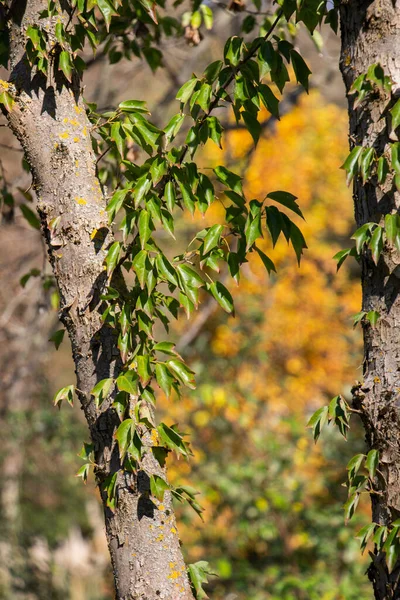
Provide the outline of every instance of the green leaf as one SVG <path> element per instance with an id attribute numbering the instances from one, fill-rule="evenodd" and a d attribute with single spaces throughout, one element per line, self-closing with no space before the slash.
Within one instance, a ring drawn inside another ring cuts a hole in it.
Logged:
<path id="1" fill-rule="evenodd" d="M 343 164 L 340 168 L 345 170 L 347 174 L 347 185 L 349 185 L 354 177 L 358 174 L 358 169 L 359 159 L 361 154 L 364 149 L 362 146 L 355 146 L 352 150 Z"/>
<path id="2" fill-rule="evenodd" d="M 148 258 L 148 252 L 144 250 L 140 250 L 135 256 L 132 263 L 132 266 L 138 278 L 140 285 L 142 289 L 144 288 L 146 279 L 148 272 L 151 268 L 151 264 Z"/>
<path id="3" fill-rule="evenodd" d="M 174 383 L 174 379 L 171 375 L 167 367 L 164 363 L 157 363 L 155 369 L 156 379 L 157 383 L 162 390 L 168 398 L 170 397 L 173 383 Z"/>
<path id="4" fill-rule="evenodd" d="M 148 240 L 150 239 L 152 231 L 152 224 L 150 214 L 144 208 L 140 212 L 138 222 L 138 228 L 141 245 L 142 250 L 143 250 Z"/>
<path id="5" fill-rule="evenodd" d="M 97 0 L 97 5 L 104 18 L 106 26 L 107 31 L 109 31 L 109 27 L 111 22 L 112 16 L 116 16 L 118 14 L 115 10 L 112 4 L 109 0 Z"/>
<path id="6" fill-rule="evenodd" d="M 196 99 L 196 102 L 204 112 L 207 112 L 209 108 L 211 99 L 212 89 L 211 85 L 207 83 L 203 83 L 200 88 L 199 93 Z"/>
<path id="7" fill-rule="evenodd" d="M 160 501 L 162 501 L 164 496 L 165 491 L 170 489 L 169 484 L 161 477 L 157 475 L 150 475 L 150 487 L 151 495 Z"/>
<path id="8" fill-rule="evenodd" d="M 257 247 L 255 247 L 256 252 L 257 252 L 261 259 L 269 275 L 272 271 L 276 273 L 276 269 L 274 264 L 272 260 L 262 251 Z"/>
<path id="9" fill-rule="evenodd" d="M 89 463 L 85 463 L 87 464 L 82 465 L 76 474 L 76 477 L 81 477 L 84 483 L 86 484 L 90 471 L 91 464 Z"/>
<path id="10" fill-rule="evenodd" d="M 397 236 L 399 232 L 399 218 L 397 214 L 385 214 L 385 231 L 387 239 L 393 246 Z"/>
<path id="11" fill-rule="evenodd" d="M 149 191 L 151 187 L 151 181 L 148 177 L 148 174 L 146 173 L 138 179 L 134 188 L 133 192 L 134 200 L 134 204 L 135 208 L 138 208 L 139 204 L 145 197 Z"/>
<path id="12" fill-rule="evenodd" d="M 259 97 L 267 110 L 276 118 L 278 119 L 280 118 L 279 113 L 279 101 L 276 97 L 271 90 L 268 85 L 264 84 L 260 84 L 258 88 Z"/>
<path id="13" fill-rule="evenodd" d="M 157 269 L 160 275 L 166 280 L 178 287 L 178 281 L 176 277 L 176 273 L 174 268 L 168 260 L 164 255 L 160 253 L 156 258 L 156 263 Z"/>
<path id="14" fill-rule="evenodd" d="M 348 472 L 348 476 L 350 481 L 356 476 L 359 470 L 365 459 L 366 458 L 364 454 L 360 453 L 352 457 L 348 463 L 346 468 Z"/>
<path id="15" fill-rule="evenodd" d="M 201 276 L 192 268 L 186 264 L 179 264 L 176 269 L 184 283 L 189 287 L 198 288 L 202 286 L 204 282 Z"/>
<path id="16" fill-rule="evenodd" d="M 221 282 L 217 281 L 212 283 L 208 285 L 208 289 L 213 296 L 217 301 L 220 306 L 228 313 L 232 313 L 234 310 L 234 306 L 233 299 L 230 293 L 227 289 Z"/>
<path id="17" fill-rule="evenodd" d="M 26 32 L 26 36 L 30 39 L 32 43 L 34 48 L 36 49 L 39 47 L 41 40 L 42 34 L 40 30 L 37 27 L 33 26 L 28 26 Z"/>
<path id="18" fill-rule="evenodd" d="M 117 480 L 118 472 L 114 473 L 106 478 L 103 484 L 104 490 L 107 495 L 107 501 L 106 503 L 108 508 L 114 513 L 116 507 L 117 501 L 116 495 L 117 485 Z"/>
<path id="19" fill-rule="evenodd" d="M 242 178 L 225 167 L 223 166 L 219 166 L 214 169 L 214 172 L 219 181 L 226 186 L 238 194 L 242 194 Z"/>
<path id="20" fill-rule="evenodd" d="M 267 194 L 266 198 L 269 198 L 288 208 L 304 219 L 304 217 L 296 201 L 297 197 L 289 192 L 281 191 L 274 191 L 276 192 L 271 192 Z"/>
<path id="21" fill-rule="evenodd" d="M 63 340 L 65 332 L 65 329 L 61 329 L 53 333 L 49 339 L 49 341 L 50 341 L 54 342 L 56 350 L 58 350 Z"/>
<path id="22" fill-rule="evenodd" d="M 347 248 L 347 249 L 342 250 L 337 253 L 333 256 L 333 259 L 337 261 L 337 271 L 338 271 L 343 263 L 350 254 L 352 250 L 351 248 Z"/>
<path id="23" fill-rule="evenodd" d="M 379 258 L 383 248 L 383 231 L 382 227 L 378 226 L 374 229 L 369 244 L 372 254 L 372 258 L 376 265 L 378 264 Z"/>
<path id="24" fill-rule="evenodd" d="M 297 82 L 301 84 L 308 94 L 309 88 L 308 79 L 311 74 L 311 72 L 309 68 L 300 54 L 296 50 L 291 50 L 290 53 L 293 68 Z"/>
<path id="25" fill-rule="evenodd" d="M 121 242 L 114 242 L 109 249 L 106 257 L 105 262 L 107 266 L 107 276 L 109 276 L 114 270 L 118 263 L 120 255 L 121 247 Z"/>
<path id="26" fill-rule="evenodd" d="M 138 376 L 133 370 L 129 370 L 120 374 L 116 380 L 116 384 L 119 390 L 119 391 L 123 391 L 135 396 L 138 395 Z"/>
<path id="27" fill-rule="evenodd" d="M 69 52 L 67 51 L 62 51 L 59 56 L 59 68 L 63 73 L 68 81 L 71 83 L 72 79 L 73 65 L 71 57 Z"/>
<path id="28" fill-rule="evenodd" d="M 102 402 L 106 399 L 110 392 L 114 382 L 113 378 L 105 378 L 98 382 L 91 391 L 90 393 L 94 396 L 96 407 L 101 406 Z"/>
<path id="29" fill-rule="evenodd" d="M 195 592 L 195 596 L 197 600 L 202 600 L 208 598 L 207 594 L 203 591 L 203 584 L 208 582 L 208 577 L 215 574 L 210 571 L 209 563 L 205 561 L 199 561 L 188 565 L 188 573 L 190 580 Z"/>
<path id="30" fill-rule="evenodd" d="M 128 189 L 121 189 L 123 190 L 118 190 L 114 193 L 106 207 L 107 212 L 109 216 L 109 223 L 111 224 L 114 219 L 116 215 L 122 207 L 125 199 L 129 191 Z"/>
<path id="31" fill-rule="evenodd" d="M 175 350 L 175 344 L 171 342 L 163 341 L 165 342 L 160 342 L 156 344 L 155 343 L 154 349 L 155 351 L 162 352 L 169 355 L 177 355 L 177 353 Z"/>
<path id="32" fill-rule="evenodd" d="M 397 563 L 398 558 L 400 553 L 400 546 L 399 541 L 398 539 L 394 539 L 392 543 L 389 547 L 386 552 L 386 557 L 387 567 L 390 575 L 394 569 Z"/>
<path id="33" fill-rule="evenodd" d="M 234 67 L 238 65 L 241 59 L 241 54 L 244 46 L 242 38 L 236 37 L 238 36 L 233 36 L 227 40 L 225 45 L 224 52 L 225 63 Z"/>
<path id="34" fill-rule="evenodd" d="M 372 147 L 370 148 L 364 148 L 361 154 L 359 163 L 363 184 L 369 179 L 371 171 L 372 163 L 375 155 L 375 151 Z"/>
<path id="35" fill-rule="evenodd" d="M 179 90 L 176 96 L 176 99 L 181 101 L 180 102 L 184 105 L 188 101 L 194 90 L 198 81 L 197 77 L 192 77 L 191 79 L 184 84 L 183 85 Z"/>
<path id="36" fill-rule="evenodd" d="M 370 523 L 366 525 L 357 533 L 356 538 L 360 540 L 360 546 L 362 553 L 363 553 L 365 549 L 370 538 L 374 532 L 375 531 L 376 523 Z"/>
<path id="37" fill-rule="evenodd" d="M 295 251 L 298 263 L 300 266 L 300 261 L 303 250 L 307 248 L 307 246 L 303 235 L 298 227 L 292 222 L 290 224 L 290 239 L 292 243 L 293 247 Z"/>
<path id="38" fill-rule="evenodd" d="M 328 420 L 328 406 L 324 406 L 319 409 L 312 415 L 307 424 L 307 427 L 313 428 L 313 434 L 314 440 L 316 443 L 324 427 Z"/>
<path id="39" fill-rule="evenodd" d="M 136 355 L 137 367 L 137 372 L 139 376 L 142 386 L 145 388 L 153 376 L 150 363 L 150 356 L 146 354 L 146 355 Z"/>
<path id="40" fill-rule="evenodd" d="M 185 385 L 191 389 L 195 389 L 196 385 L 195 384 L 194 376 L 194 372 L 190 370 L 185 363 L 177 359 L 171 359 L 166 363 L 170 371 Z"/>
<path id="41" fill-rule="evenodd" d="M 129 418 L 123 421 L 119 426 L 115 434 L 115 438 L 117 441 L 119 447 L 119 451 L 121 462 L 122 462 L 124 458 L 128 448 L 132 440 L 132 436 L 134 429 L 134 424 L 133 419 Z"/>
<path id="42" fill-rule="evenodd" d="M 252 200 L 249 205 L 250 209 L 246 222 L 245 227 L 246 251 L 248 251 L 259 237 L 262 237 L 261 224 L 261 216 L 262 204 L 256 200 Z"/>
<path id="43" fill-rule="evenodd" d="M 61 402 L 65 400 L 72 406 L 73 406 L 73 402 L 75 389 L 74 385 L 71 385 L 64 387 L 57 392 L 53 400 L 54 407 L 55 406 L 60 406 Z"/>
<path id="44" fill-rule="evenodd" d="M 366 320 L 372 325 L 373 328 L 375 326 L 380 316 L 380 314 L 378 311 L 372 310 L 365 314 L 365 316 Z"/>
<path id="45" fill-rule="evenodd" d="M 353 493 L 347 501 L 344 506 L 345 520 L 346 525 L 348 522 L 353 516 L 358 504 L 360 495 L 359 493 Z"/>
<path id="46" fill-rule="evenodd" d="M 223 225 L 216 224 L 209 228 L 206 235 L 204 239 L 204 243 L 202 251 L 204 255 L 211 251 L 214 248 L 219 245 L 220 240 L 223 229 Z"/>
<path id="47" fill-rule="evenodd" d="M 363 246 L 369 237 L 371 226 L 374 224 L 370 223 L 366 223 L 359 228 L 355 232 L 351 237 L 351 239 L 354 239 L 356 243 L 356 251 L 359 255 L 362 250 Z"/>
<path id="48" fill-rule="evenodd" d="M 208 127 L 208 133 L 209 137 L 218 147 L 222 148 L 221 141 L 222 136 L 223 128 L 218 118 L 214 116 L 209 116 L 206 120 Z"/>
<path id="49" fill-rule="evenodd" d="M 183 123 L 185 118 L 185 114 L 178 114 L 173 116 L 163 131 L 164 131 L 167 144 L 171 142 L 175 137 L 179 131 Z"/>
<path id="50" fill-rule="evenodd" d="M 208 83 L 213 83 L 217 78 L 223 66 L 223 62 L 221 60 L 217 60 L 212 63 L 208 66 L 204 72 L 204 76 Z"/>
<path id="51" fill-rule="evenodd" d="M 391 144 L 391 164 L 394 171 L 398 174 L 400 173 L 400 145 L 399 141 Z"/>
<path id="52" fill-rule="evenodd" d="M 396 129 L 397 129 L 400 124 L 400 98 L 390 110 L 391 118 L 391 125 L 393 133 Z"/>
<path id="53" fill-rule="evenodd" d="M 175 206 L 176 202 L 175 187 L 172 181 L 168 181 L 166 184 L 165 189 L 164 198 L 168 209 L 171 214 Z"/>
<path id="54" fill-rule="evenodd" d="M 377 173 L 378 183 L 381 184 L 385 183 L 388 174 L 390 169 L 389 170 L 389 165 L 387 160 L 385 156 L 380 156 L 377 163 Z"/>
<path id="55" fill-rule="evenodd" d="M 159 436 L 163 444 L 170 450 L 175 451 L 179 455 L 187 456 L 191 453 L 188 447 L 184 441 L 182 435 L 172 427 L 168 427 L 165 423 L 160 423 L 157 429 Z"/>
<path id="56" fill-rule="evenodd" d="M 257 145 L 261 131 L 261 126 L 257 119 L 254 115 L 246 111 L 242 111 L 241 115 L 244 121 L 249 132 L 253 139 L 255 147 Z"/>
<path id="57" fill-rule="evenodd" d="M 127 113 L 136 113 L 134 112 L 150 114 L 145 101 L 133 100 L 127 100 L 129 101 L 124 101 L 119 104 L 118 107 L 122 112 Z"/>
<path id="58" fill-rule="evenodd" d="M 26 221 L 34 228 L 38 230 L 40 230 L 40 221 L 37 215 L 38 214 L 34 212 L 25 204 L 21 204 L 20 209 Z"/>
<path id="59" fill-rule="evenodd" d="M 369 473 L 369 475 L 370 479 L 374 479 L 376 474 L 377 469 L 379 464 L 379 454 L 378 450 L 374 449 L 373 449 L 368 452 L 366 460 L 365 465 Z"/>
<path id="60" fill-rule="evenodd" d="M 119 121 L 112 123 L 110 135 L 111 140 L 115 142 L 117 149 L 119 153 L 122 158 L 124 157 L 125 135 L 126 134 L 122 135 L 123 131 L 121 125 Z"/>

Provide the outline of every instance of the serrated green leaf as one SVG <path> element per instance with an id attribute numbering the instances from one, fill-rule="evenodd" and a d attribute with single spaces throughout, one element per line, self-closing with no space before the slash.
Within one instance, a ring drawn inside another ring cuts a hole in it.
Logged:
<path id="1" fill-rule="evenodd" d="M 132 370 L 127 370 L 119 375 L 116 381 L 116 384 L 119 390 L 119 391 L 123 391 L 135 396 L 138 395 L 138 375 Z"/>
<path id="2" fill-rule="evenodd" d="M 106 399 L 110 392 L 114 382 L 113 378 L 105 378 L 98 382 L 91 391 L 90 393 L 94 396 L 96 407 L 101 406 L 102 402 Z"/>
<path id="3" fill-rule="evenodd" d="M 162 501 L 164 496 L 165 491 L 170 489 L 169 485 L 164 479 L 157 475 L 150 475 L 150 487 L 151 495 L 156 498 L 160 501 Z"/>
<path id="4" fill-rule="evenodd" d="M 182 104 L 186 104 L 193 92 L 198 80 L 196 77 L 193 77 L 184 84 L 183 85 L 179 90 L 176 96 L 176 99 L 180 101 Z"/>
<path id="5" fill-rule="evenodd" d="M 65 333 L 65 329 L 61 329 L 53 333 L 48 340 L 54 342 L 56 350 L 58 350 L 63 340 Z"/>
<path id="6" fill-rule="evenodd" d="M 347 174 L 347 185 L 349 185 L 354 177 L 358 172 L 359 159 L 361 154 L 363 150 L 363 146 L 355 146 L 352 150 L 343 164 L 340 168 L 345 170 Z"/>
<path id="7" fill-rule="evenodd" d="M 114 270 L 118 263 L 120 255 L 121 249 L 121 242 L 114 242 L 109 249 L 106 257 L 105 261 L 107 268 L 107 275 L 109 276 Z"/>
<path id="8" fill-rule="evenodd" d="M 230 293 L 224 285 L 221 282 L 217 281 L 208 285 L 208 289 L 212 295 L 217 301 L 220 306 L 228 313 L 233 313 L 234 307 L 233 299 Z"/>
<path id="9" fill-rule="evenodd" d="M 168 260 L 164 255 L 160 253 L 156 258 L 156 263 L 157 269 L 160 275 L 166 280 L 178 287 L 178 281 L 176 277 L 176 272 L 174 268 Z"/>
<path id="10" fill-rule="evenodd" d="M 150 114 L 145 101 L 133 100 L 129 100 L 119 103 L 118 107 L 122 112 L 127 113 L 136 113 L 134 112 Z"/>
<path id="11" fill-rule="evenodd" d="M 59 58 L 59 68 L 63 73 L 67 80 L 71 83 L 72 81 L 73 65 L 71 57 L 69 52 L 64 50 L 60 53 Z"/>
<path id="12" fill-rule="evenodd" d="M 166 364 L 171 373 L 176 376 L 183 384 L 191 389 L 195 389 L 196 385 L 195 384 L 194 376 L 194 372 L 190 370 L 185 363 L 177 359 L 170 359 Z"/>
<path id="13" fill-rule="evenodd" d="M 112 4 L 109 0 L 97 0 L 97 5 L 104 18 L 107 30 L 108 32 L 111 22 L 112 16 L 116 16 L 118 14 L 115 10 Z"/>
<path id="14" fill-rule="evenodd" d="M 309 88 L 308 80 L 311 72 L 308 66 L 305 62 L 301 55 L 296 51 L 293 48 L 290 53 L 293 68 L 297 82 L 301 84 L 308 94 Z"/>
<path id="15" fill-rule="evenodd" d="M 119 451 L 121 462 L 123 462 L 125 455 L 130 444 L 132 440 L 134 429 L 134 424 L 133 419 L 129 418 L 122 421 L 117 430 L 115 434 L 115 438 L 117 441 L 119 447 Z"/>
<path id="16" fill-rule="evenodd" d="M 319 409 L 312 415 L 307 424 L 307 427 L 313 428 L 313 434 L 314 440 L 316 443 L 324 427 L 328 420 L 328 406 L 324 406 Z"/>
<path id="17" fill-rule="evenodd" d="M 240 195 L 242 194 L 242 178 L 225 167 L 223 166 L 219 166 L 214 169 L 214 172 L 219 181 L 229 188 L 235 192 Z"/>
<path id="18" fill-rule="evenodd" d="M 137 367 L 137 372 L 139 376 L 142 386 L 145 388 L 150 381 L 153 375 L 151 368 L 150 361 L 150 356 L 146 354 L 146 355 L 136 355 Z"/>
<path id="19" fill-rule="evenodd" d="M 65 399 L 72 407 L 73 405 L 73 401 L 74 397 L 75 387 L 74 385 L 70 385 L 65 387 L 64 387 L 57 392 L 53 400 L 54 407 L 55 406 L 60 406 L 61 402 Z"/>
<path id="20" fill-rule="evenodd" d="M 368 452 L 366 460 L 365 465 L 369 473 L 369 477 L 374 480 L 379 463 L 379 454 L 378 450 L 374 449 L 373 449 Z"/>
<path id="21" fill-rule="evenodd" d="M 209 228 L 206 235 L 204 239 L 204 243 L 202 251 L 204 255 L 211 251 L 214 248 L 219 245 L 220 240 L 223 229 L 223 225 L 216 224 Z"/>
<path id="22" fill-rule="evenodd" d="M 373 260 L 377 266 L 379 259 L 380 255 L 383 249 L 383 228 L 378 225 L 374 230 L 372 234 L 371 238 L 369 242 L 369 246 L 371 250 Z"/>

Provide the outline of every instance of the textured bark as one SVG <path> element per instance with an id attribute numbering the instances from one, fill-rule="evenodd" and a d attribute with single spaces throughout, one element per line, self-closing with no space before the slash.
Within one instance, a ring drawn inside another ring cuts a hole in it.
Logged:
<path id="1" fill-rule="evenodd" d="M 363 311 L 377 310 L 380 314 L 376 327 L 364 323 L 364 380 L 355 393 L 355 404 L 361 412 L 368 446 L 379 450 L 380 456 L 379 475 L 374 483 L 377 493 L 372 496 L 373 521 L 387 526 L 400 516 L 400 295 L 400 255 L 394 248 L 387 243 L 377 266 L 373 263 L 370 252 L 364 251 L 362 257 L 362 277 Z M 340 65 L 347 92 L 358 75 L 367 72 L 369 66 L 379 62 L 395 83 L 392 93 L 398 96 L 400 89 L 400 3 L 390 0 L 350 0 L 340 3 L 342 44 Z M 371 96 L 355 110 L 354 95 L 349 95 L 350 145 L 374 146 L 378 154 L 389 151 L 389 142 L 397 139 L 393 135 L 390 141 L 387 120 L 388 95 L 382 93 Z M 400 206 L 400 194 L 396 191 L 392 180 L 388 181 L 382 189 L 374 179 L 364 186 L 359 178 L 354 183 L 355 216 L 358 227 L 367 222 L 382 223 L 385 214 L 398 211 Z M 382 555 L 375 554 L 368 574 L 374 586 L 375 599 L 400 598 L 399 564 L 389 576 Z"/>
<path id="2" fill-rule="evenodd" d="M 92 440 L 95 446 L 96 476 L 100 487 L 106 477 L 118 470 L 118 504 L 114 514 L 105 505 L 105 493 L 101 493 L 105 509 L 106 531 L 113 565 L 117 600 L 139 599 L 154 600 L 193 599 L 181 551 L 169 494 L 165 494 L 164 502 L 155 506 L 149 497 L 149 481 L 143 471 L 136 477 L 122 473 L 113 433 L 120 422 L 107 400 L 98 410 L 89 392 L 99 380 L 118 374 L 120 364 L 113 331 L 102 323 L 99 297 L 107 281 L 103 264 L 107 249 L 112 241 L 105 209 L 106 202 L 96 175 L 96 166 L 90 138 L 90 127 L 80 94 L 81 83 L 76 77 L 70 86 L 61 74 L 51 69 L 47 78 L 32 72 L 24 56 L 25 32 L 28 25 L 39 24 L 51 33 L 55 21 L 39 19 L 39 12 L 47 8 L 47 0 L 26 0 L 11 3 L 9 26 L 10 32 L 11 73 L 9 90 L 16 100 L 8 119 L 10 127 L 21 143 L 33 174 L 38 209 L 51 263 L 59 288 L 61 299 L 61 317 L 71 339 L 80 401 L 88 423 Z M 165 474 L 149 451 L 143 460 L 147 473 Z M 56 229 L 51 224 L 60 216 Z M 70 5 L 64 2 L 63 9 Z"/>

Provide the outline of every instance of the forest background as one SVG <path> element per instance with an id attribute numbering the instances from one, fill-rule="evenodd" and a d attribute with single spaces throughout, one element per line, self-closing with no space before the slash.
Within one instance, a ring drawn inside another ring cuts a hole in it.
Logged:
<path id="1" fill-rule="evenodd" d="M 337 69 L 340 42 L 324 28 L 311 38 L 302 33 L 297 42 L 315 77 L 309 96 L 293 85 L 287 88 L 280 122 L 265 111 L 262 136 L 255 150 L 249 134 L 229 121 L 223 151 L 209 142 L 204 151 L 208 164 L 224 162 L 243 174 L 247 196 L 262 199 L 266 188 L 287 190 L 297 195 L 306 221 L 301 227 L 308 245 L 301 267 L 281 239 L 271 254 L 280 275 L 268 277 L 258 257 L 252 256 L 236 291 L 236 318 L 227 315 L 205 302 L 192 322 L 179 321 L 173 333 L 178 349 L 197 373 L 197 389 L 185 394 L 180 403 L 170 403 L 160 394 L 159 407 L 170 424 L 178 421 L 191 438 L 195 454 L 194 460 L 170 465 L 170 480 L 191 485 L 200 490 L 205 523 L 188 507 L 177 507 L 183 550 L 189 563 L 206 557 L 216 574 L 206 590 L 212 600 L 348 600 L 370 598 L 369 585 L 364 575 L 368 562 L 360 556 L 356 533 L 370 519 L 368 498 L 347 527 L 343 517 L 345 467 L 351 456 L 364 448 L 361 429 L 353 428 L 348 443 L 332 431 L 315 447 L 306 425 L 309 415 L 339 392 L 348 398 L 353 381 L 361 376 L 361 335 L 350 325 L 361 304 L 357 264 L 346 263 L 337 275 L 333 254 L 345 246 L 354 227 L 351 196 L 340 168 L 348 152 L 344 88 Z M 54 392 L 74 378 L 68 340 L 56 351 L 48 340 L 57 329 L 57 293 L 46 278 L 32 277 L 21 287 L 21 278 L 32 270 L 41 271 L 47 257 L 39 232 L 30 226 L 19 205 L 30 203 L 30 177 L 23 167 L 21 150 L 5 128 L 1 130 L 0 319 L 0 355 L 3 384 L 0 389 L 0 458 L 2 477 L 0 489 L 0 598 L 7 600 L 112 600 L 113 588 L 100 504 L 93 480 L 84 487 L 76 474 L 82 462 L 77 455 L 88 433 L 79 407 L 64 407 L 60 412 L 51 405 Z M 198 69 L 219 57 L 226 34 L 243 34 L 248 11 L 231 12 L 215 4 L 213 28 L 200 39 L 166 41 L 162 46 L 164 68 L 153 72 L 145 62 L 115 57 L 115 65 L 96 57 L 85 76 L 89 100 L 104 110 L 129 97 L 148 100 L 154 123 L 163 123 L 175 110 L 174 91 Z M 182 217 L 176 232 L 186 244 L 202 219 L 205 227 L 219 219 L 217 204 L 204 217 Z M 10 207 L 9 193 L 17 199 L 16 206 Z"/>

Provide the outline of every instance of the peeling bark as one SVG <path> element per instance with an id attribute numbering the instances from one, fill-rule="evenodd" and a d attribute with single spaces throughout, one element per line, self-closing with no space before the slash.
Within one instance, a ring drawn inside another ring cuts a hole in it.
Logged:
<path id="1" fill-rule="evenodd" d="M 377 266 L 373 262 L 370 251 L 362 252 L 362 307 L 364 311 L 376 310 L 381 314 L 375 327 L 368 323 L 364 323 L 364 381 L 356 391 L 354 400 L 357 408 L 361 411 L 368 447 L 379 450 L 380 456 L 379 474 L 374 483 L 377 494 L 372 495 L 373 521 L 382 525 L 389 525 L 400 516 L 400 282 L 400 255 L 394 248 L 386 244 Z M 347 92 L 356 78 L 375 63 L 380 63 L 386 75 L 390 75 L 395 84 L 392 93 L 397 97 L 400 91 L 400 4 L 391 0 L 348 0 L 342 2 L 340 7 L 342 44 L 340 65 Z M 370 96 L 354 110 L 354 95 L 348 95 L 351 145 L 373 146 L 379 155 L 389 151 L 389 132 L 387 125 L 389 95 L 383 93 Z M 391 177 L 381 188 L 375 178 L 363 185 L 358 177 L 354 184 L 354 203 L 357 228 L 367 222 L 383 223 L 384 215 L 398 211 L 400 206 L 400 195 L 396 190 Z M 389 574 L 381 554 L 375 554 L 368 573 L 374 588 L 375 598 L 380 600 L 400 598 L 400 564 Z"/>
<path id="2" fill-rule="evenodd" d="M 154 505 L 149 496 L 149 479 L 143 471 L 137 477 L 121 472 L 118 453 L 113 435 L 120 422 L 108 400 L 98 410 L 89 392 L 100 379 L 117 376 L 120 368 L 119 353 L 113 331 L 101 322 L 100 295 L 106 283 L 106 274 L 103 265 L 107 250 L 114 239 L 108 225 L 105 199 L 96 174 L 96 163 L 90 140 L 90 126 L 81 97 L 81 82 L 75 75 L 71 86 L 62 75 L 50 68 L 48 77 L 32 72 L 24 56 L 25 32 L 28 25 L 39 24 L 39 12 L 47 8 L 47 0 L 12 1 L 9 16 L 11 65 L 10 90 L 15 101 L 12 111 L 7 116 L 12 130 L 21 143 L 33 174 L 38 209 L 51 263 L 61 296 L 60 317 L 71 339 L 79 399 L 88 423 L 91 437 L 95 447 L 96 475 L 100 490 L 105 478 L 118 471 L 118 504 L 114 514 L 106 506 L 105 492 L 101 491 L 104 506 L 107 537 L 113 566 L 117 599 L 176 600 L 193 600 L 182 555 L 169 493 L 165 494 L 164 502 Z M 144 459 L 145 472 L 166 476 L 149 450 Z M 47 27 L 51 36 L 55 21 L 40 19 L 40 25 Z"/>

